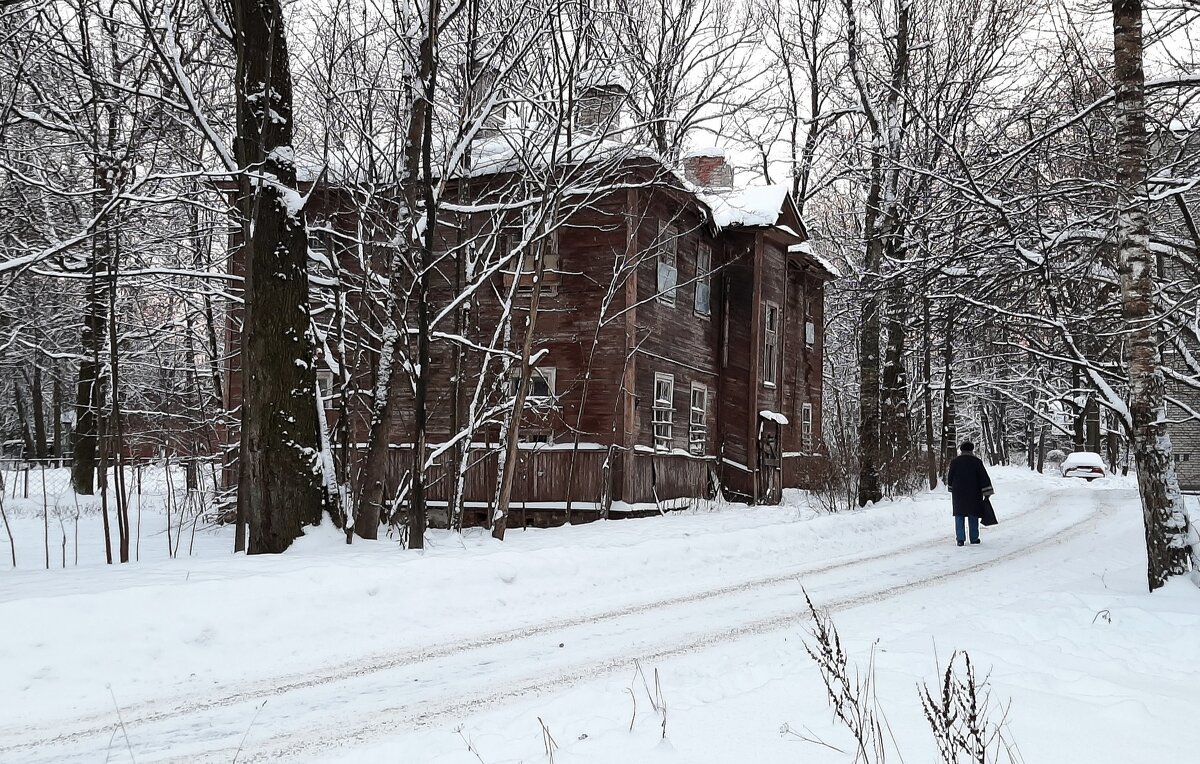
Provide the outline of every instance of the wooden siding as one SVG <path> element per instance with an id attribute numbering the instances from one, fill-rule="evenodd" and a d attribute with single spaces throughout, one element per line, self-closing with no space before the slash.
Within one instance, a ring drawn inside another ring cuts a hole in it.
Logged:
<path id="1" fill-rule="evenodd" d="M 575 211 L 557 234 L 557 292 L 542 295 L 535 349 L 547 351 L 539 365 L 555 367 L 557 400 L 553 408 L 523 417 L 523 432 L 550 439 L 556 448 L 522 447 L 513 504 L 573 501 L 597 507 L 603 497 L 630 504 L 708 495 L 714 474 L 733 495 L 749 500 L 758 496 L 756 443 L 762 408 L 785 413 L 791 424 L 781 429 L 783 452 L 799 451 L 802 404 L 812 403 L 814 437 L 819 443 L 824 275 L 785 248 L 796 237 L 760 229 L 732 229 L 715 236 L 700 202 L 686 191 L 645 185 L 618 190 Z M 385 273 L 387 251 L 356 252 L 336 244 L 355 240 L 357 224 L 348 196 L 316 192 L 309 207 L 328 229 L 328 247 L 347 284 L 348 357 L 333 359 L 354 375 L 345 418 L 334 433 L 344 463 L 367 438 L 367 418 L 378 350 L 374 339 L 385 319 L 364 292 L 372 272 Z M 470 391 L 454 383 L 456 347 L 442 337 L 432 340 L 428 439 L 435 444 L 460 429 L 456 417 Z M 435 328 L 485 345 L 502 318 L 500 295 L 504 278 L 498 273 L 495 285 L 472 300 L 468 314 Z M 412 397 L 407 384 L 398 386 L 391 429 L 390 486 L 394 491 L 411 463 Z M 466 500 L 482 521 L 495 490 L 496 451 L 478 448 L 467 476 Z M 645 452 L 653 447 L 654 374 L 673 375 L 673 452 Z M 678 285 L 673 306 L 657 300 L 657 246 L 661 224 L 674 226 Z M 778 386 L 765 387 L 762 380 L 762 301 L 780 306 Z M 493 221 L 463 214 L 442 217 L 437 232 L 441 250 L 448 250 L 480 235 L 494 238 Z M 705 384 L 709 398 L 704 456 L 682 455 L 688 449 L 692 382 Z M 710 248 L 713 268 L 709 317 L 695 313 L 697 250 L 703 244 Z M 456 259 L 444 258 L 431 281 L 433 305 L 447 306 L 457 293 Z M 429 473 L 431 501 L 446 502 L 447 466 L 440 459 Z M 228 405 L 236 407 L 242 390 L 236 352 L 231 352 L 227 377 Z M 483 373 L 479 353 L 465 352 L 460 378 L 470 383 Z M 230 349 L 236 351 L 240 316 L 236 310 L 227 317 L 226 336 Z M 785 484 L 798 484 L 809 470 L 784 461 Z M 499 429 L 495 422 L 474 433 L 473 441 L 495 443 Z M 520 335 L 529 301 L 518 298 L 513 334 Z M 817 326 L 815 346 L 804 346 L 805 318 Z M 600 448 L 566 449 L 574 440 Z M 231 268 L 241 269 L 235 245 Z M 607 471 L 602 467 L 610 449 L 613 457 Z"/>

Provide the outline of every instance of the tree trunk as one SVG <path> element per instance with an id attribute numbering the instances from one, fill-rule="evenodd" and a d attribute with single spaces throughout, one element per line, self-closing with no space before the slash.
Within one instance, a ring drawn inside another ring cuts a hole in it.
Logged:
<path id="1" fill-rule="evenodd" d="M 854 79 L 861 103 L 869 124 L 873 140 L 863 228 L 866 247 L 862 285 L 863 295 L 859 341 L 860 388 L 858 505 L 862 506 L 882 499 L 881 470 L 881 395 L 880 372 L 881 314 L 880 275 L 882 271 L 884 249 L 893 237 L 899 235 L 897 197 L 898 162 L 903 129 L 899 113 L 901 95 L 907 75 L 909 6 L 905 3 L 897 3 L 897 26 L 890 82 L 882 105 L 875 102 L 859 63 L 860 43 L 858 39 L 857 12 L 853 0 L 842 0 L 846 12 L 847 64 Z M 883 164 L 885 152 L 889 163 Z"/>
<path id="2" fill-rule="evenodd" d="M 887 314 L 883 323 L 887 334 L 882 369 L 880 433 L 882 448 L 884 483 L 890 491 L 902 490 L 909 481 L 914 466 L 912 458 L 912 435 L 910 421 L 908 379 L 904 358 L 906 350 L 905 310 L 903 288 L 899 281 L 893 281 L 887 292 Z M 894 239 L 887 249 L 895 250 Z M 893 251 L 888 259 L 897 258 L 897 254 Z"/>
<path id="3" fill-rule="evenodd" d="M 539 242 L 530 245 L 538 247 L 535 262 L 532 293 L 521 353 L 517 388 L 509 423 L 505 433 L 504 457 L 491 536 L 502 541 L 506 531 L 512 485 L 518 465 L 518 454 L 519 432 L 531 374 L 530 359 L 532 355 L 545 266 L 545 243 Z M 516 257 L 518 265 L 523 260 L 519 252 Z M 531 235 L 531 241 L 537 241 L 537 236 Z M 518 266 L 517 280 L 522 269 Z M 539 225 L 538 232 L 542 230 Z"/>
<path id="4" fill-rule="evenodd" d="M 404 154 L 403 214 L 409 217 L 401 223 L 409 257 L 406 263 L 399 252 L 394 253 L 389 269 L 392 293 L 389 297 L 384 339 L 378 368 L 368 447 L 359 478 L 360 488 L 355 510 L 354 532 L 364 539 L 376 539 L 384 502 L 386 462 L 395 389 L 403 380 L 404 365 L 397 361 L 401 346 L 400 327 L 405 324 L 406 303 L 416 303 L 417 359 L 410 372 L 414 389 L 412 483 L 409 493 L 408 536 L 410 548 L 422 548 L 427 514 L 425 476 L 428 377 L 430 373 L 429 354 L 429 270 L 432 264 L 436 219 L 436 206 L 431 165 L 432 105 L 435 90 L 440 0 L 430 0 L 418 54 L 418 66 L 410 85 L 414 89 L 406 128 Z M 412 290 L 405 296 L 402 285 L 413 264 L 418 270 Z"/>
<path id="5" fill-rule="evenodd" d="M 944 349 L 944 379 L 941 442 L 942 449 L 941 460 L 941 471 L 944 475 L 950 461 L 954 458 L 957 448 L 956 408 L 952 384 L 952 374 L 953 348 L 952 339 L 954 327 L 952 312 L 948 313 Z"/>
<path id="6" fill-rule="evenodd" d="M 1144 520 L 1148 563 L 1148 584 L 1151 591 L 1161 587 L 1169 577 L 1189 572 L 1188 522 L 1176 477 L 1166 419 L 1165 386 L 1155 328 L 1158 318 L 1155 306 L 1154 262 L 1149 247 L 1147 152 L 1142 32 L 1143 0 L 1114 0 L 1112 5 L 1114 30 L 1114 80 L 1116 123 L 1117 242 L 1123 316 L 1128 323 L 1128 377 L 1131 391 L 1129 413 Z"/>
<path id="7" fill-rule="evenodd" d="M 47 431 L 45 419 L 44 392 L 42 381 L 42 371 L 41 366 L 35 363 L 30 384 L 31 410 L 33 425 L 35 445 L 35 455 L 40 460 L 46 460 L 50 455 L 48 445 Z"/>
<path id="8" fill-rule="evenodd" d="M 307 238 L 293 155 L 292 91 L 285 25 L 280 0 L 231 0 L 237 58 L 237 162 L 245 171 L 239 178 L 239 196 L 246 269 L 244 287 L 244 328 L 242 338 L 243 399 L 239 462 L 238 505 L 249 527 L 248 550 L 250 554 L 283 552 L 303 531 L 303 527 L 320 522 L 324 496 L 319 459 L 321 443 L 317 413 L 314 343 L 310 325 L 307 264 Z"/>
<path id="9" fill-rule="evenodd" d="M 62 410 L 62 394 L 61 383 L 56 374 L 53 383 L 53 401 L 52 405 L 53 411 L 53 455 L 58 461 L 57 466 L 62 467 L 61 460 L 64 454 L 63 445 Z"/>
<path id="10" fill-rule="evenodd" d="M 927 295 L 923 301 L 923 310 L 922 314 L 924 335 L 923 371 L 924 383 L 924 415 L 925 461 L 927 480 L 931 490 L 936 489 L 938 482 L 937 458 L 935 450 L 932 390 L 932 323 L 930 313 L 930 301 Z"/>
<path id="11" fill-rule="evenodd" d="M 108 308 L 109 320 L 107 324 L 109 348 L 110 403 L 109 432 L 113 453 L 115 488 L 114 499 L 118 530 L 118 550 L 120 563 L 129 563 L 131 534 L 124 470 L 124 436 L 119 394 L 119 360 L 116 317 L 117 275 L 119 264 L 119 234 L 115 232 L 109 265 L 110 281 L 108 291 L 109 304 Z"/>
<path id="12" fill-rule="evenodd" d="M 94 495 L 99 432 L 99 415 L 102 396 L 100 369 L 100 352 L 107 315 L 107 305 L 98 276 L 100 270 L 108 259 L 105 255 L 107 233 L 101 231 L 93 239 L 90 253 L 92 274 L 88 282 L 86 304 L 80 341 L 81 349 L 76 396 L 76 412 L 72 454 L 72 486 L 76 493 L 83 495 Z"/>
<path id="13" fill-rule="evenodd" d="M 23 451 L 22 455 L 24 459 L 31 459 L 36 457 L 36 448 L 30 426 L 23 395 L 18 381 L 14 381 L 13 387 L 14 399 L 22 439 Z"/>

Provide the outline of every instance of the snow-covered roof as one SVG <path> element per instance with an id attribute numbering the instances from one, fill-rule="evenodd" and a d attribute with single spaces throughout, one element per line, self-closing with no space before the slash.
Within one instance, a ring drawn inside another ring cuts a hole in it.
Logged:
<path id="1" fill-rule="evenodd" d="M 810 241 L 805 241 L 789 246 L 788 251 L 792 253 L 804 254 L 815 262 L 835 279 L 842 276 L 840 270 L 827 258 L 817 253 Z"/>
<path id="2" fill-rule="evenodd" d="M 782 214 L 783 207 L 788 195 L 788 188 L 783 185 L 769 185 L 765 186 L 749 186 L 725 192 L 698 193 L 698 196 L 713 210 L 714 221 L 718 228 L 776 226 Z"/>

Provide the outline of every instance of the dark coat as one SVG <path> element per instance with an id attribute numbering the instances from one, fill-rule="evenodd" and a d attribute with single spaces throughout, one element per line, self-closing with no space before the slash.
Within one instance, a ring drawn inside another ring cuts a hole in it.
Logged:
<path id="1" fill-rule="evenodd" d="M 954 516 L 973 517 L 981 517 L 984 511 L 983 502 L 985 496 L 990 496 L 993 492 L 991 480 L 982 461 L 972 454 L 963 453 L 954 458 L 949 466 L 946 478 L 946 483 L 952 494 L 953 512 Z"/>

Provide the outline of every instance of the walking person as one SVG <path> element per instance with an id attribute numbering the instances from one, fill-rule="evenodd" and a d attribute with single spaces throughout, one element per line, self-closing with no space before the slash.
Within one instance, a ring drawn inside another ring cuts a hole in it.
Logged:
<path id="1" fill-rule="evenodd" d="M 945 482 L 951 492 L 957 544 L 961 547 L 966 543 L 968 526 L 970 544 L 979 544 L 979 521 L 984 512 L 984 501 L 995 493 L 984 463 L 974 453 L 974 445 L 970 441 L 961 443 L 959 455 L 952 460 L 948 468 Z"/>

